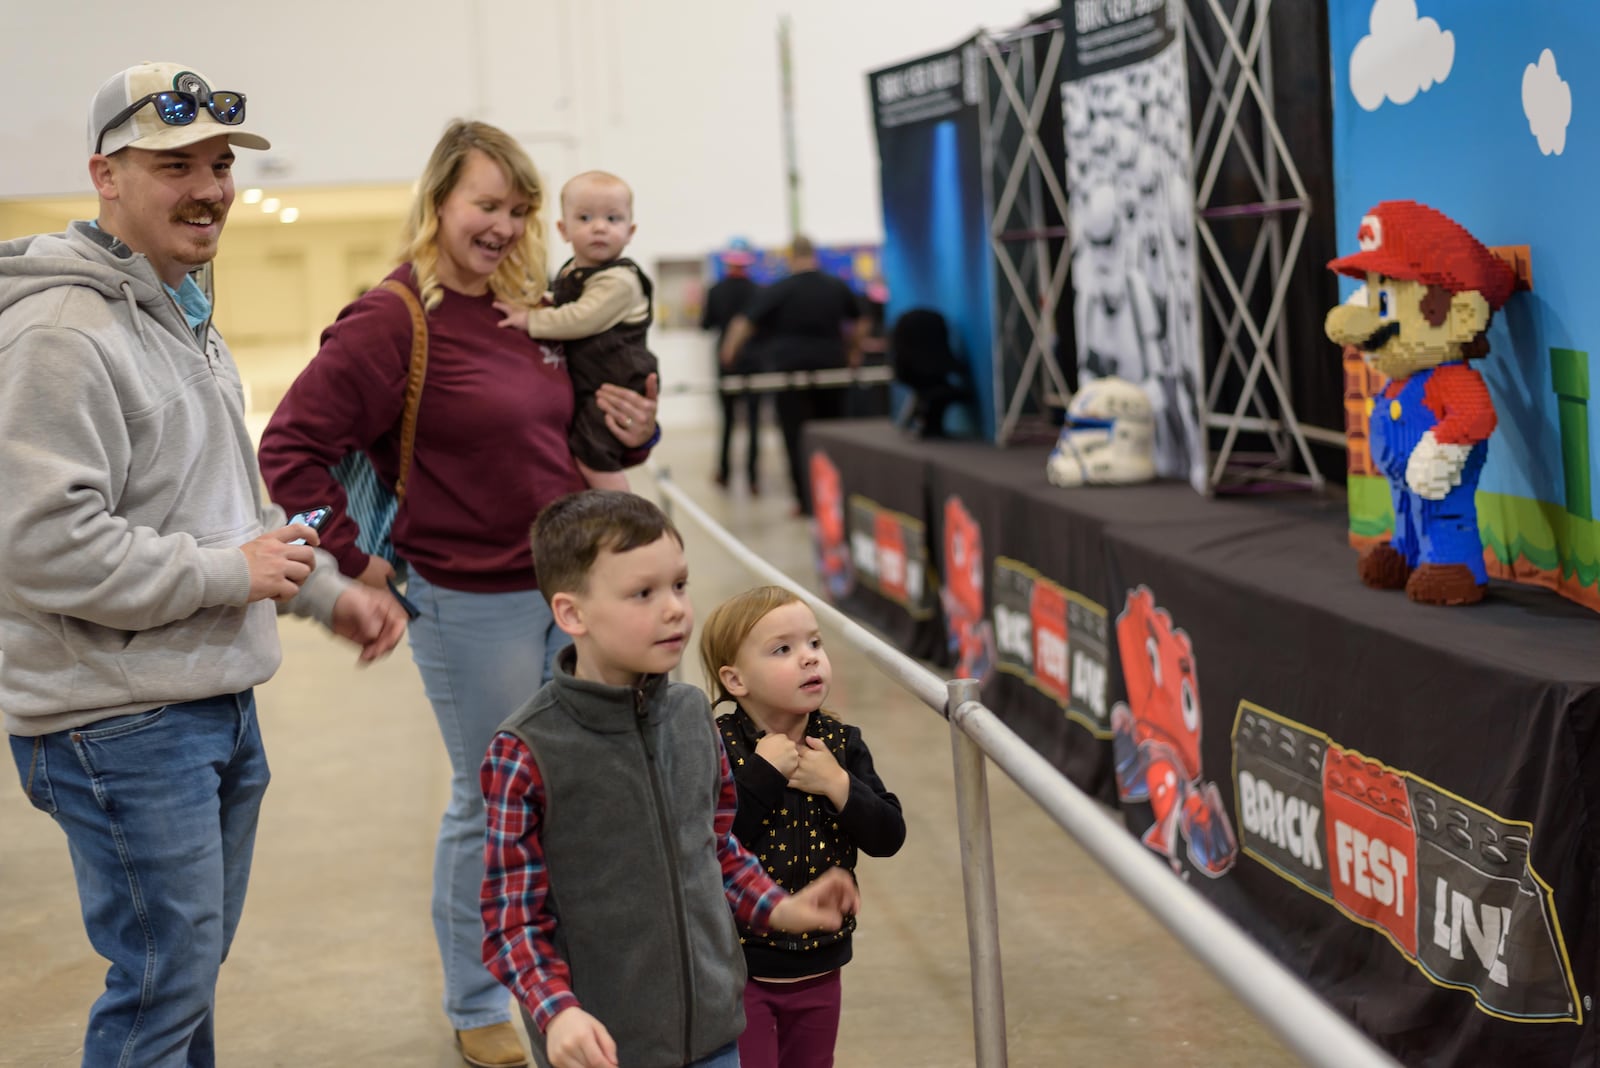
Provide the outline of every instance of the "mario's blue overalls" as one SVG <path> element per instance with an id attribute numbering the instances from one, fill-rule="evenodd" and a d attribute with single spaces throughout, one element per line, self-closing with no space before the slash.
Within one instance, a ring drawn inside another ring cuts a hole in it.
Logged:
<path id="1" fill-rule="evenodd" d="M 1462 361 L 1454 361 L 1410 375 L 1394 397 L 1386 390 L 1374 397 L 1369 422 L 1371 457 L 1390 483 L 1395 523 L 1392 546 L 1412 569 L 1420 564 L 1467 565 L 1479 585 L 1487 583 L 1482 544 L 1478 530 L 1475 495 L 1487 450 L 1486 440 L 1472 443 L 1459 482 L 1441 500 L 1430 500 L 1415 493 L 1406 482 L 1407 462 L 1425 433 L 1439 426 L 1439 416 L 1425 399 L 1431 378 L 1454 367 L 1476 376 Z"/>

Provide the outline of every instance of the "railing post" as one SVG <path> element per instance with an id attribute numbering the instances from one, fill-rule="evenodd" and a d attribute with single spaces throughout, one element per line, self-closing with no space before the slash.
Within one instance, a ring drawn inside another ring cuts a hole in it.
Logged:
<path id="1" fill-rule="evenodd" d="M 672 496 L 666 493 L 661 493 L 660 507 L 669 520 L 674 520 L 674 512 Z M 667 465 L 657 465 L 652 474 L 660 481 L 671 482 L 670 469 Z"/>
<path id="2" fill-rule="evenodd" d="M 667 519 L 677 525 L 674 516 L 673 499 L 670 493 L 660 492 L 660 507 Z M 658 483 L 658 492 L 661 488 L 660 483 L 671 483 L 670 468 L 666 465 L 658 465 L 653 473 Z M 683 671 L 681 657 L 679 663 L 674 665 L 668 672 L 668 678 L 674 682 L 683 682 Z"/>
<path id="3" fill-rule="evenodd" d="M 984 752 L 961 728 L 957 711 L 966 703 L 980 701 L 980 685 L 975 679 L 956 679 L 948 681 L 946 714 L 950 721 L 958 827 L 968 929 L 976 1063 L 979 1068 L 1005 1068 L 1007 1061 L 1003 986 L 998 929 L 998 910 Z"/>

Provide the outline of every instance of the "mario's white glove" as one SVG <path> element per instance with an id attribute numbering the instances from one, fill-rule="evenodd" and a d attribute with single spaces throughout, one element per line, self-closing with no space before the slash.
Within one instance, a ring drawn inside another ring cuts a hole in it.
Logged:
<path id="1" fill-rule="evenodd" d="M 1409 457 L 1406 470 L 1406 482 L 1411 490 L 1424 499 L 1441 501 L 1461 480 L 1461 474 L 1471 449 L 1470 445 L 1438 443 L 1432 430 L 1425 433 Z"/>

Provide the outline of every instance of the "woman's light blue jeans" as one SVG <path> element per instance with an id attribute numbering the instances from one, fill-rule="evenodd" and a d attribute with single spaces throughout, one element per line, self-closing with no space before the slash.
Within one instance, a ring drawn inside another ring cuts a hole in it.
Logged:
<path id="1" fill-rule="evenodd" d="M 213 1020 L 216 983 L 243 909 L 261 802 L 270 778 L 250 690 L 103 720 L 82 728 L 8 740 L 24 789 L 33 805 L 52 816 L 66 833 L 86 932 L 95 950 L 109 961 L 105 990 L 90 1010 L 82 1063 L 87 1068 L 212 1068 L 216 1063 Z"/>
<path id="2" fill-rule="evenodd" d="M 413 569 L 405 593 L 422 614 L 409 625 L 409 642 L 452 765 L 451 797 L 441 823 L 435 857 L 432 908 L 435 931 L 444 969 L 444 1011 L 457 1031 L 510 1021 L 509 995 L 482 963 L 483 930 L 479 902 L 484 873 L 485 813 L 478 771 L 498 726 L 527 701 L 551 675 L 555 654 L 571 640 L 555 626 L 547 603 L 541 592 L 477 593 L 452 590 L 431 584 Z"/>

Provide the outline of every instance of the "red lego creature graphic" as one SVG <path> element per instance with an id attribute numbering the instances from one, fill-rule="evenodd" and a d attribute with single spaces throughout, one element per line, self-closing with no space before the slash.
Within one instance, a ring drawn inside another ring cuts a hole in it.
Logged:
<path id="1" fill-rule="evenodd" d="M 940 595 L 945 612 L 950 652 L 956 656 L 958 676 L 984 679 L 995 664 L 993 629 L 986 616 L 984 590 L 984 557 L 980 527 L 959 497 L 951 494 L 946 500 L 944 512 L 944 555 L 945 573 Z"/>
<path id="2" fill-rule="evenodd" d="M 830 598 L 837 600 L 849 594 L 854 584 L 854 573 L 848 547 L 842 478 L 838 469 L 825 452 L 819 450 L 812 453 L 809 462 L 814 518 L 814 540 L 818 573 Z"/>
<path id="3" fill-rule="evenodd" d="M 1213 879 L 1232 868 L 1238 853 L 1237 840 L 1215 782 L 1201 782 L 1201 711 L 1194 653 L 1188 633 L 1174 627 L 1169 611 L 1157 607 L 1151 589 L 1141 586 L 1129 591 L 1125 608 L 1117 619 L 1117 636 L 1129 701 L 1116 703 L 1112 711 L 1113 745 L 1119 797 L 1123 802 L 1149 802 L 1155 821 L 1142 837 L 1145 844 L 1164 855 L 1178 871 L 1180 838 L 1193 867 Z"/>
<path id="4" fill-rule="evenodd" d="M 1466 604 L 1482 600 L 1487 579 L 1474 496 L 1497 418 L 1484 379 L 1466 362 L 1488 353 L 1486 332 L 1493 315 L 1512 294 L 1516 272 L 1457 223 L 1432 208 L 1410 201 L 1385 201 L 1370 209 L 1358 232 L 1359 251 L 1328 263 L 1331 270 L 1365 281 L 1366 304 L 1343 304 L 1328 313 L 1324 330 L 1332 342 L 1357 348 L 1370 367 L 1389 379 L 1369 409 L 1368 440 L 1372 462 L 1390 483 L 1395 526 L 1392 542 L 1367 549 L 1360 558 L 1360 578 L 1373 588 L 1404 588 L 1410 600 L 1432 604 Z"/>

